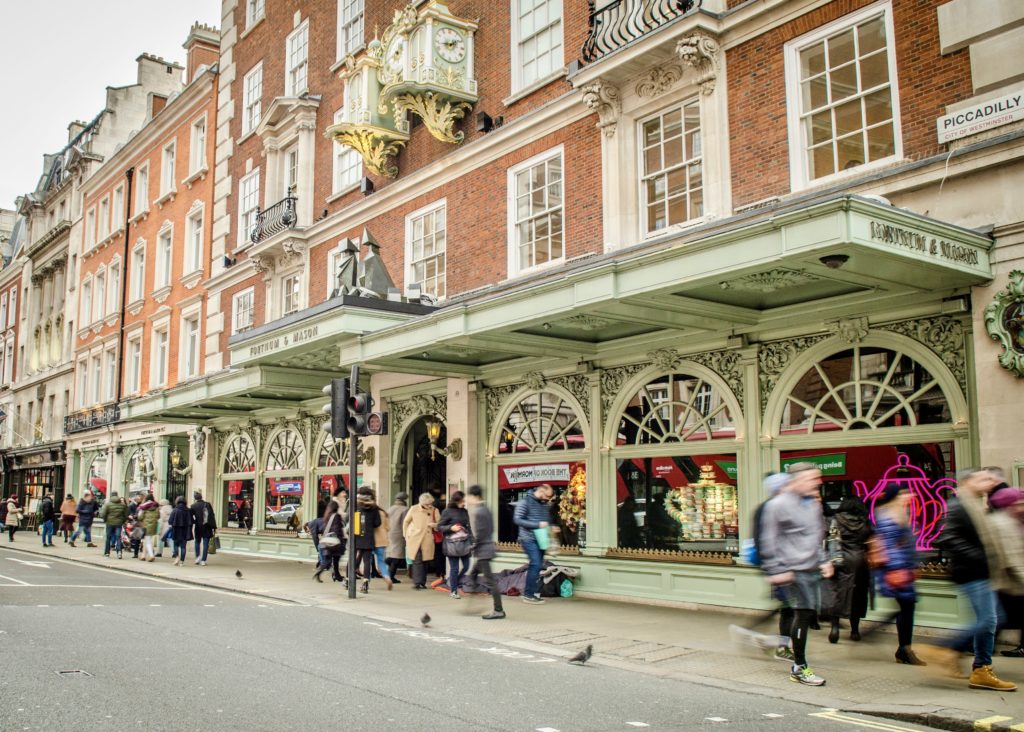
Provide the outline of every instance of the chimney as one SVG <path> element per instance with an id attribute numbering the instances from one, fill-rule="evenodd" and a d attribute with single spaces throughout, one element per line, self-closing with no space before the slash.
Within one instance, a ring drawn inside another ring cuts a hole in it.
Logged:
<path id="1" fill-rule="evenodd" d="M 220 34 L 218 29 L 197 22 L 191 27 L 190 32 L 183 46 L 187 53 L 186 70 L 186 85 L 194 80 L 202 67 L 211 67 L 219 61 Z"/>
<path id="2" fill-rule="evenodd" d="M 86 123 L 83 121 L 77 120 L 72 122 L 68 126 L 68 143 L 75 139 L 86 127 Z"/>

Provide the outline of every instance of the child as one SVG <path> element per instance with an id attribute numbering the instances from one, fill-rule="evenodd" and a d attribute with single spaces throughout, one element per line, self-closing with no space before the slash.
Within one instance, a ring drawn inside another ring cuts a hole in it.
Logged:
<path id="1" fill-rule="evenodd" d="M 123 527 L 122 543 L 126 544 L 130 544 L 133 554 L 133 558 L 138 559 L 145 531 L 140 524 L 137 518 L 132 516 L 127 519 Z"/>

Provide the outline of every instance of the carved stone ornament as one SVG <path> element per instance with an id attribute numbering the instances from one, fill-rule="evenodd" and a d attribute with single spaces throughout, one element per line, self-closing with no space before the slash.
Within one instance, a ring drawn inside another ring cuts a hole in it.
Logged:
<path id="1" fill-rule="evenodd" d="M 698 75 L 697 82 L 703 95 L 710 95 L 714 90 L 719 63 L 718 56 L 720 49 L 719 43 L 709 36 L 701 33 L 694 33 L 680 40 L 676 47 L 676 53 L 683 63 L 696 71 Z"/>
<path id="2" fill-rule="evenodd" d="M 557 384 L 567 391 L 579 402 L 588 421 L 590 420 L 590 380 L 586 374 L 571 374 L 552 379 L 551 382 Z"/>
<path id="3" fill-rule="evenodd" d="M 656 97 L 663 94 L 682 77 L 683 72 L 681 66 L 674 64 L 664 66 L 656 66 L 652 68 L 643 76 L 638 81 L 635 88 L 636 94 L 641 97 Z"/>
<path id="4" fill-rule="evenodd" d="M 453 144 L 461 143 L 464 138 L 464 131 L 453 132 L 455 121 L 462 119 L 472 105 L 467 102 L 452 100 L 429 92 L 414 94 L 407 93 L 397 96 L 392 101 L 396 118 L 408 112 L 412 112 L 420 116 L 431 135 L 441 141 Z"/>
<path id="5" fill-rule="evenodd" d="M 612 402 L 617 398 L 626 382 L 639 372 L 648 367 L 647 363 L 635 363 L 602 371 L 600 376 L 602 412 L 608 415 Z"/>
<path id="6" fill-rule="evenodd" d="M 619 90 L 614 86 L 599 79 L 582 87 L 582 102 L 589 108 L 597 112 L 599 117 L 597 127 L 603 131 L 605 135 L 610 137 L 615 134 L 617 122 L 621 112 L 621 100 Z"/>
<path id="7" fill-rule="evenodd" d="M 918 341 L 928 347 L 939 356 L 955 377 L 963 392 L 967 394 L 967 366 L 965 354 L 965 334 L 961 322 L 951 317 L 937 317 L 925 319 L 902 321 L 878 326 L 878 329 L 897 333 Z"/>
<path id="8" fill-rule="evenodd" d="M 744 395 L 744 376 L 740 353 L 734 350 L 721 351 L 708 352 L 687 356 L 687 359 L 704 366 L 719 375 L 727 384 L 742 406 Z"/>
<path id="9" fill-rule="evenodd" d="M 447 396 L 415 395 L 408 399 L 389 401 L 389 418 L 392 434 L 399 434 L 404 424 L 416 417 L 428 415 L 437 417 L 443 421 L 447 420 Z"/>
<path id="10" fill-rule="evenodd" d="M 677 369 L 682 359 L 675 349 L 667 348 L 653 351 L 647 354 L 650 361 L 654 365 L 660 370 L 666 372 L 671 372 Z"/>
<path id="11" fill-rule="evenodd" d="M 999 356 L 999 364 L 1019 378 L 1024 378 L 1024 272 L 1014 269 L 1009 276 L 1009 282 L 1005 289 L 998 293 L 984 311 L 986 329 L 991 338 L 999 342 L 1005 351 Z"/>
<path id="12" fill-rule="evenodd" d="M 264 274 L 274 271 L 274 263 L 272 258 L 264 255 L 257 255 L 249 258 L 253 268 L 257 273 Z"/>
<path id="13" fill-rule="evenodd" d="M 766 272 L 750 274 L 734 280 L 724 281 L 719 284 L 722 289 L 746 290 L 764 293 L 768 293 L 817 281 L 818 277 L 802 271 L 783 268 L 776 268 Z"/>
<path id="14" fill-rule="evenodd" d="M 286 259 L 290 259 L 301 256 L 305 249 L 305 245 L 301 240 L 293 238 L 285 239 L 281 244 L 282 248 L 285 255 Z"/>
<path id="15" fill-rule="evenodd" d="M 539 391 L 543 390 L 546 384 L 546 380 L 543 374 L 536 371 L 532 371 L 524 374 L 524 383 L 531 391 Z"/>
<path id="16" fill-rule="evenodd" d="M 826 337 L 820 335 L 796 338 L 783 341 L 778 341 L 762 344 L 759 353 L 759 379 L 761 387 L 761 406 L 763 411 L 770 395 L 777 383 L 780 376 L 794 359 L 801 353 Z"/>
<path id="17" fill-rule="evenodd" d="M 587 315 L 576 315 L 568 318 L 561 322 L 574 328 L 578 328 L 584 331 L 592 331 L 607 327 L 612 322 L 603 318 Z"/>
<path id="18" fill-rule="evenodd" d="M 394 178 L 398 173 L 398 167 L 388 160 L 397 155 L 401 147 L 406 144 L 406 140 L 390 134 L 385 130 L 368 126 L 345 130 L 334 133 L 334 140 L 351 148 L 359 153 L 367 167 L 373 172 L 382 176 Z"/>
<path id="19" fill-rule="evenodd" d="M 870 326 L 866 317 L 858 317 L 860 318 L 841 319 L 827 323 L 829 330 L 835 335 L 850 344 L 857 344 L 862 342 L 866 338 L 870 331 Z"/>
<path id="20" fill-rule="evenodd" d="M 488 430 L 489 432 L 498 415 L 512 395 L 520 389 L 520 384 L 513 384 L 485 389 L 485 396 Z"/>
<path id="21" fill-rule="evenodd" d="M 205 454 L 207 435 L 205 428 L 199 428 L 191 435 L 194 446 L 195 457 L 197 461 L 202 461 Z"/>

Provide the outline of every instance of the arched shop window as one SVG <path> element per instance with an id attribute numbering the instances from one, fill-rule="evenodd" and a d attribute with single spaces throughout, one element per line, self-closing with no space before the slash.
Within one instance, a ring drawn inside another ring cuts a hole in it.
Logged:
<path id="1" fill-rule="evenodd" d="M 901 483 L 911 492 L 911 519 L 919 550 L 929 551 L 944 526 L 947 501 L 954 495 L 958 443 L 966 439 L 965 432 L 955 427 L 951 399 L 957 382 L 936 357 L 931 364 L 903 349 L 876 345 L 857 345 L 795 365 L 779 381 L 780 387 L 788 384 L 776 398 L 782 401 L 780 413 L 769 408 L 766 413 L 775 421 L 774 442 L 779 449 L 781 469 L 797 462 L 812 462 L 822 471 L 822 496 L 827 514 L 837 510 L 844 500 L 854 497 L 865 501 L 870 511 L 877 497 L 889 483 Z"/>
<path id="2" fill-rule="evenodd" d="M 348 440 L 342 439 L 337 440 L 326 433 L 320 445 L 315 473 L 317 488 L 317 508 L 318 516 L 322 515 L 328 503 L 340 486 L 347 486 L 349 481 L 349 445 Z M 357 487 L 362 484 L 362 473 L 363 457 L 360 451 L 357 462 Z"/>
<path id="3" fill-rule="evenodd" d="M 254 515 L 256 452 L 253 441 L 248 434 L 241 433 L 230 437 L 225 447 L 222 467 L 223 495 L 226 501 L 225 512 L 228 527 L 246 529 L 253 528 Z"/>
<path id="4" fill-rule="evenodd" d="M 134 494 L 148 492 L 154 490 L 156 474 L 152 455 L 148 447 L 139 447 L 133 451 L 126 465 L 124 477 L 125 495 L 130 496 Z"/>
<path id="5" fill-rule="evenodd" d="M 272 436 L 266 450 L 265 479 L 265 528 L 269 530 L 299 531 L 304 522 L 302 506 L 305 484 L 305 447 L 301 435 L 293 429 L 282 429 Z"/>
<path id="6" fill-rule="evenodd" d="M 622 556 L 670 556 L 674 553 L 737 551 L 739 518 L 737 424 L 739 404 L 729 390 L 712 376 L 694 372 L 676 372 L 642 376 L 639 386 L 627 391 L 617 416 L 614 448 L 617 519 L 617 553 Z"/>
<path id="7" fill-rule="evenodd" d="M 109 494 L 108 486 L 109 474 L 109 460 L 107 452 L 98 452 L 93 454 L 88 462 L 88 466 L 84 472 L 84 484 L 80 490 L 81 493 L 87 490 L 100 496 L 105 499 Z"/>
<path id="8" fill-rule="evenodd" d="M 518 530 L 512 518 L 519 501 L 543 483 L 550 484 L 556 491 L 550 506 L 551 524 L 559 529 L 562 546 L 576 547 L 580 542 L 586 519 L 587 475 L 585 426 L 578 404 L 567 394 L 555 389 L 546 388 L 517 395 L 502 412 L 504 416 L 497 434 L 494 452 L 497 456 L 499 498 L 498 509 L 498 538 L 500 542 L 513 543 L 518 541 Z"/>

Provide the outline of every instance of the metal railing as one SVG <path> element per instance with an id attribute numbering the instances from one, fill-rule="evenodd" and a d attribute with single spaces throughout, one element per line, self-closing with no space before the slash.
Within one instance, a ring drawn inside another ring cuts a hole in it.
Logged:
<path id="1" fill-rule="evenodd" d="M 70 434 L 91 429 L 96 427 L 120 422 L 121 418 L 120 406 L 116 404 L 108 404 L 98 408 L 80 411 L 64 417 L 64 429 L 66 434 Z"/>
<path id="2" fill-rule="evenodd" d="M 290 191 L 288 196 L 264 210 L 257 209 L 255 224 L 249 238 L 254 244 L 295 226 L 297 222 L 297 216 L 296 211 L 297 199 Z"/>
<path id="3" fill-rule="evenodd" d="M 700 0 L 612 0 L 598 9 L 594 0 L 588 0 L 589 14 L 589 32 L 581 50 L 583 61 L 589 63 L 644 36 L 664 24 L 689 12 L 700 4 Z"/>

